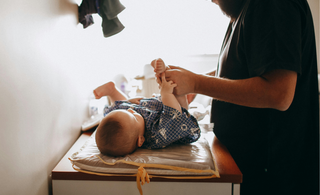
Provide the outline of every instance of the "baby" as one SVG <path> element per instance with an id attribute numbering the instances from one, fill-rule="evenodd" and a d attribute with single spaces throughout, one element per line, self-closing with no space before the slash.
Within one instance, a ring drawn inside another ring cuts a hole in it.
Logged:
<path id="1" fill-rule="evenodd" d="M 151 66 L 154 68 L 154 72 L 155 72 L 157 77 L 159 77 L 161 73 L 167 71 L 165 70 L 170 69 L 169 67 L 165 65 L 165 64 L 161 58 L 157 58 L 159 59 L 156 59 L 151 62 Z"/>
<path id="2" fill-rule="evenodd" d="M 173 143 L 190 143 L 196 141 L 200 136 L 200 130 L 196 119 L 187 112 L 188 105 L 185 96 L 177 97 L 173 95 L 173 90 L 176 85 L 171 81 L 167 82 L 165 78 L 165 73 L 166 67 L 164 63 L 160 58 L 152 62 L 160 88 L 161 100 L 160 97 L 146 98 L 134 98 L 130 99 L 117 88 L 113 82 L 109 82 L 99 87 L 94 90 L 95 97 L 99 99 L 103 96 L 108 96 L 112 103 L 111 107 L 105 109 L 105 115 L 98 127 L 96 133 L 96 142 L 99 150 L 103 154 L 114 156 L 123 156 L 133 152 L 139 147 L 152 149 L 163 148 Z"/>

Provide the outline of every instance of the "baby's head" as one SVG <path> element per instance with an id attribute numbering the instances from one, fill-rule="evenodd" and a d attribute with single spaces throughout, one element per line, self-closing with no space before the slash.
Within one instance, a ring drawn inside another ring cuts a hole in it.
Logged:
<path id="1" fill-rule="evenodd" d="M 104 154 L 114 156 L 123 156 L 132 153 L 137 147 L 141 147 L 145 139 L 144 138 L 145 123 L 143 117 L 138 113 L 131 109 L 126 110 L 122 109 L 111 111 L 106 117 L 104 117 L 98 127 L 96 133 L 96 140 L 97 146 L 101 153 Z"/>

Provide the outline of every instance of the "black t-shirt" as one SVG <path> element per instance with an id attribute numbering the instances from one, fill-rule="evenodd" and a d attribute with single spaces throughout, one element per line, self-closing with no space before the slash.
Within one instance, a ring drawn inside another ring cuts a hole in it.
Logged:
<path id="1" fill-rule="evenodd" d="M 244 182 L 252 182 L 260 179 L 252 177 L 264 177 L 265 186 L 269 189 L 271 194 L 288 194 L 301 192 L 309 194 L 318 192 L 319 180 L 319 111 L 317 65 L 315 38 L 312 17 L 308 4 L 306 0 L 247 0 L 238 19 L 229 25 L 221 50 L 217 72 L 216 76 L 231 79 L 244 79 L 259 76 L 271 70 L 280 69 L 292 70 L 298 73 L 297 83 L 293 102 L 287 111 L 280 111 L 273 109 L 262 109 L 246 107 L 220 101 L 213 100 L 211 120 L 214 124 L 214 132 L 218 138 L 228 149 L 244 175 Z"/>

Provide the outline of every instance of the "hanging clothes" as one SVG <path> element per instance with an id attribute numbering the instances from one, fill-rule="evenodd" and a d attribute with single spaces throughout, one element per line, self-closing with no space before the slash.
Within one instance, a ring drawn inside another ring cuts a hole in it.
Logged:
<path id="1" fill-rule="evenodd" d="M 91 14 L 97 13 L 96 0 L 83 0 L 80 6 L 78 7 L 78 11 L 79 21 L 83 26 L 83 28 L 86 28 L 91 25 L 95 23 L 94 22 L 93 18 Z"/>
<path id="2" fill-rule="evenodd" d="M 102 17 L 102 27 L 104 36 L 107 37 L 111 36 L 120 32 L 124 29 L 124 27 L 122 23 L 119 20 L 117 16 L 118 14 L 122 12 L 125 8 L 120 2 L 119 0 L 100 0 L 100 11 L 99 15 Z"/>
<path id="3" fill-rule="evenodd" d="M 97 13 L 102 17 L 102 29 L 104 36 L 105 37 L 109 37 L 118 33 L 122 31 L 124 28 L 123 24 L 120 21 L 117 16 L 120 13 L 126 8 L 122 5 L 119 0 L 83 0 L 78 9 L 79 13 L 79 21 L 83 26 L 83 28 L 86 28 L 91 25 L 95 23 L 93 19 L 92 14 Z"/>

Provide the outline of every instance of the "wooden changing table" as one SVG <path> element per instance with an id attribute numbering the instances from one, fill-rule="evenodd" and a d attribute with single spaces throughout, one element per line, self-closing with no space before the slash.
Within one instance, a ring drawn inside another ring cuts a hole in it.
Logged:
<path id="1" fill-rule="evenodd" d="M 240 195 L 240 184 L 242 181 L 242 174 L 228 151 L 219 141 L 208 128 L 208 125 L 202 125 L 202 128 L 207 129 L 206 133 L 201 134 L 206 137 L 212 147 L 212 152 L 218 168 L 220 176 L 220 178 L 204 179 L 197 179 L 189 180 L 183 179 L 179 180 L 175 179 L 152 178 L 150 182 L 142 186 L 144 195 L 156 195 L 160 194 L 171 195 L 194 195 L 198 194 L 205 195 Z M 82 173 L 76 171 L 72 168 L 72 164 L 68 159 L 74 152 L 78 151 L 94 131 L 89 131 L 83 133 L 71 148 L 52 171 L 52 183 L 53 195 L 122 195 L 133 194 L 140 195 L 136 185 L 136 177 L 114 176 L 100 176 Z"/>

